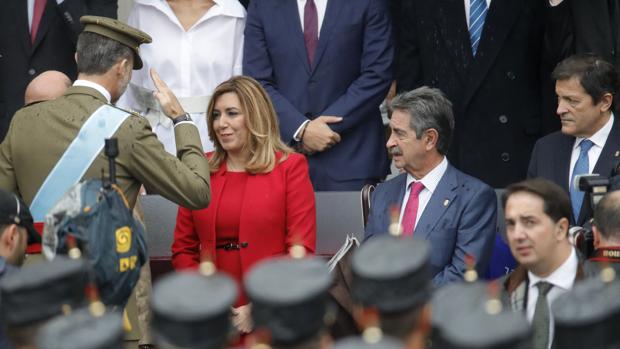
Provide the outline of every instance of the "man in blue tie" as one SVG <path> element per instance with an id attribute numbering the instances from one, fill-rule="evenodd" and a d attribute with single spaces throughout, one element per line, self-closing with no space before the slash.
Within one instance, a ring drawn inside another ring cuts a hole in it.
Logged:
<path id="1" fill-rule="evenodd" d="M 572 210 L 571 224 L 582 225 L 592 217 L 592 209 L 590 203 L 584 200 L 584 194 L 577 189 L 576 176 L 595 173 L 608 177 L 612 170 L 620 160 L 620 126 L 612 111 L 615 105 L 614 101 L 620 88 L 620 78 L 613 65 L 597 56 L 589 54 L 570 56 L 558 64 L 552 75 L 556 83 L 556 93 L 558 97 L 558 105 L 557 110 L 562 126 L 561 130 L 540 139 L 535 145 L 530 162 L 528 173 L 528 177 L 541 177 L 551 180 L 565 189 L 570 195 Z"/>
<path id="2" fill-rule="evenodd" d="M 391 0 L 390 4 L 393 15 L 396 53 L 395 70 L 396 89 L 398 93 L 411 90 L 424 85 L 441 89 L 452 102 L 456 125 L 454 138 L 447 157 L 455 167 L 495 188 L 500 188 L 524 178 L 532 148 L 537 138 L 547 132 L 546 121 L 557 123 L 553 116 L 553 87 L 548 75 L 563 53 L 555 46 L 563 42 L 564 27 L 556 24 L 565 20 L 566 5 L 553 6 L 546 0 Z M 543 95 L 549 100 L 543 103 Z"/>

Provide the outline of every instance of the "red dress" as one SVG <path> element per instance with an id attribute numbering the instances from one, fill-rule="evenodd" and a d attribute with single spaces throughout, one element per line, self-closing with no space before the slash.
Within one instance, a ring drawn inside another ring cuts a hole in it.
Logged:
<path id="1" fill-rule="evenodd" d="M 245 172 L 229 172 L 225 172 L 226 179 L 216 217 L 216 265 L 219 270 L 225 272 L 234 279 L 237 283 L 239 295 L 234 306 L 235 308 L 248 303 L 247 298 L 242 285 L 242 271 L 239 248 L 224 248 L 224 246 L 238 246 L 239 242 L 239 227 L 242 205 L 248 174 Z"/>
<path id="2" fill-rule="evenodd" d="M 211 258 L 215 260 L 216 265 L 232 274 L 238 280 L 250 270 L 254 264 L 271 257 L 286 254 L 292 245 L 303 245 L 309 254 L 314 253 L 316 241 L 316 222 L 315 199 L 308 172 L 308 164 L 304 156 L 296 153 L 289 154 L 286 160 L 281 161 L 283 153 L 276 153 L 276 165 L 271 172 L 255 174 L 228 172 L 224 161 L 219 169 L 211 173 L 211 201 L 209 207 L 199 210 L 191 210 L 183 207 L 179 208 L 172 247 L 172 264 L 176 270 L 197 269 L 201 260 Z M 216 248 L 221 242 L 233 240 L 236 233 L 240 246 L 240 250 L 223 250 Z M 242 292 L 238 304 L 246 300 Z M 229 181 L 246 183 L 229 185 Z"/>

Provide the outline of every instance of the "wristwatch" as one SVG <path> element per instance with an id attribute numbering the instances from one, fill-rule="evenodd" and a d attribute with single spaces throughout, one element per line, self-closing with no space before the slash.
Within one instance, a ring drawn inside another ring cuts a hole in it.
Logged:
<path id="1" fill-rule="evenodd" d="M 172 119 L 173 125 L 175 125 L 181 122 L 186 121 L 193 121 L 189 113 L 186 113 L 182 115 Z"/>

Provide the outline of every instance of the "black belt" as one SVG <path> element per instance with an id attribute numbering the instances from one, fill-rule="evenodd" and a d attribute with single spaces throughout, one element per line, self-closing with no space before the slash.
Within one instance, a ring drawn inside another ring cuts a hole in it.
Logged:
<path id="1" fill-rule="evenodd" d="M 231 242 L 224 244 L 216 245 L 216 249 L 223 249 L 227 251 L 234 250 L 241 250 L 239 249 L 244 248 L 248 247 L 248 243 L 246 242 L 239 243 L 237 242 Z"/>

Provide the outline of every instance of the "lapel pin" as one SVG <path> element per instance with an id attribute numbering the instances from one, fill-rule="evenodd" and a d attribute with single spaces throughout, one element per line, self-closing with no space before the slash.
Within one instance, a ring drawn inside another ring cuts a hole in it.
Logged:
<path id="1" fill-rule="evenodd" d="M 449 199 L 445 199 L 443 203 L 443 206 L 446 207 L 448 206 L 450 202 Z"/>
<path id="2" fill-rule="evenodd" d="M 616 151 L 614 154 L 614 157 L 619 157 L 620 155 L 620 151 Z"/>

